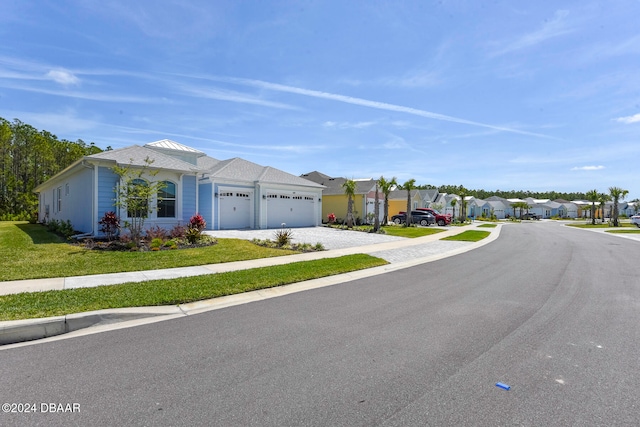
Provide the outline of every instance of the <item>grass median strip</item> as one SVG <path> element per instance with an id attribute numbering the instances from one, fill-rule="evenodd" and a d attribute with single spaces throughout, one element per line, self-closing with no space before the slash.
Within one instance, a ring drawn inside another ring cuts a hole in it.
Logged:
<path id="1" fill-rule="evenodd" d="M 478 226 L 478 228 L 493 228 L 497 227 L 497 224 L 492 224 L 486 223 Z"/>
<path id="2" fill-rule="evenodd" d="M 416 227 L 389 226 L 388 226 L 384 226 L 383 229 L 387 235 L 401 237 L 410 238 L 414 238 L 421 237 L 438 233 L 442 232 L 445 230 L 436 228 Z"/>
<path id="3" fill-rule="evenodd" d="M 489 236 L 490 232 L 486 231 L 476 230 L 468 230 L 459 234 L 443 238 L 440 240 L 453 241 L 459 241 L 476 242 L 481 240 Z"/>
<path id="4" fill-rule="evenodd" d="M 330 276 L 387 264 L 385 260 L 364 254 L 357 254 L 340 257 L 292 263 L 283 265 L 208 275 L 166 280 L 156 280 L 137 283 L 32 293 L 28 293 L 0 296 L 0 320 L 12 320 L 47 317 L 111 308 L 169 305 L 174 305 L 284 285 L 317 278 Z"/>

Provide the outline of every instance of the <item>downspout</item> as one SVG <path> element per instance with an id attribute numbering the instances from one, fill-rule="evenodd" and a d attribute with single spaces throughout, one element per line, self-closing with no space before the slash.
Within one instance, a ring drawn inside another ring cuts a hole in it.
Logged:
<path id="1" fill-rule="evenodd" d="M 254 183 L 255 192 L 254 190 L 254 229 L 262 229 L 263 210 L 266 210 L 266 202 L 263 207 L 261 188 L 259 181 L 255 180 Z"/>

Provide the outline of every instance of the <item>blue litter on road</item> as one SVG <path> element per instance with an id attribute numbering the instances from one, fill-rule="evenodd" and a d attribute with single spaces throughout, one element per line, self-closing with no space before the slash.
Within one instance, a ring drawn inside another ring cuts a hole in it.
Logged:
<path id="1" fill-rule="evenodd" d="M 508 385 L 497 381 L 496 386 L 505 390 L 510 390 L 511 387 Z"/>

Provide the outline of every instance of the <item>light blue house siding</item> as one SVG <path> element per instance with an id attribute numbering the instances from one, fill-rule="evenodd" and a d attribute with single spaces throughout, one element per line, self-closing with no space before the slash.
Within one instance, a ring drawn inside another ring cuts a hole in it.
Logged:
<path id="1" fill-rule="evenodd" d="M 112 168 L 104 167 L 98 167 L 98 202 L 97 204 L 98 208 L 97 217 L 98 221 L 103 217 L 105 213 L 110 211 L 119 212 L 115 205 L 115 201 L 116 195 L 115 190 L 119 180 L 119 176 L 113 172 Z M 96 232 L 98 231 L 96 227 Z"/>
<path id="2" fill-rule="evenodd" d="M 197 187 L 196 176 L 184 176 L 182 182 L 183 187 L 182 206 L 182 221 L 186 223 L 193 215 L 197 213 Z"/>
<path id="3" fill-rule="evenodd" d="M 212 229 L 213 221 L 213 198 L 212 183 L 206 183 L 202 184 L 198 187 L 198 189 L 200 212 L 207 224 L 207 229 Z"/>

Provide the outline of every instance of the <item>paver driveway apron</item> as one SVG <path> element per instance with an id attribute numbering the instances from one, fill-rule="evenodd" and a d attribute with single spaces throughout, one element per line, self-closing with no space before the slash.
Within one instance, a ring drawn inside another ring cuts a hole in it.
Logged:
<path id="1" fill-rule="evenodd" d="M 368 233 L 324 227 L 309 227 L 307 228 L 292 228 L 292 241 L 295 243 L 307 243 L 312 244 L 321 243 L 327 250 L 338 249 L 382 243 L 405 240 L 405 238 L 380 234 Z M 221 238 L 235 238 L 249 240 L 256 238 L 261 240 L 268 239 L 275 240 L 275 232 L 281 229 L 266 229 L 262 230 L 250 229 L 245 230 L 222 230 L 206 231 L 205 233 L 209 235 Z"/>

